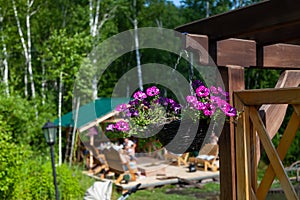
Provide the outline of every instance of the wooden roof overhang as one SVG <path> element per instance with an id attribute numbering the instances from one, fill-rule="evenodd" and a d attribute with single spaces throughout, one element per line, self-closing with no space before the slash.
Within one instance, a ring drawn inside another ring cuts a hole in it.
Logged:
<path id="1" fill-rule="evenodd" d="M 290 0 L 281 1 L 277 0 L 268 0 L 253 5 L 203 19 L 199 20 L 180 26 L 174 30 L 186 33 L 202 45 L 208 52 L 218 66 L 233 65 L 239 65 L 245 67 L 255 66 L 262 67 L 299 68 L 300 64 L 300 32 L 300 1 Z M 207 58 L 205 59 L 201 58 L 201 64 L 209 63 Z M 194 46 L 188 41 L 186 42 L 187 47 Z"/>

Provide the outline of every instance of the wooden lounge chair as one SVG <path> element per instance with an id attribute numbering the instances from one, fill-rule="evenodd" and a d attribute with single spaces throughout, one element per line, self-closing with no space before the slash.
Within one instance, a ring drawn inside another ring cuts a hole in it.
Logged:
<path id="1" fill-rule="evenodd" d="M 205 144 L 203 148 L 201 150 L 200 148 L 199 154 L 197 157 L 193 157 L 189 158 L 189 162 L 191 163 L 195 163 L 196 166 L 201 165 L 204 167 L 204 172 L 205 170 L 206 172 L 209 167 L 212 171 L 216 171 L 218 170 L 218 166 L 216 165 L 216 161 L 218 157 L 218 145 L 216 144 Z"/>
<path id="2" fill-rule="evenodd" d="M 173 161 L 173 160 L 177 161 L 177 165 L 180 166 L 181 166 L 182 163 L 185 166 L 189 165 L 187 164 L 189 153 L 179 154 L 175 154 L 166 150 L 167 149 L 164 149 L 165 153 L 164 152 L 164 156 L 166 160 L 170 160 Z"/>
<path id="3" fill-rule="evenodd" d="M 91 165 L 89 158 L 91 157 L 87 156 L 87 161 L 86 161 L 89 168 L 89 172 L 94 173 L 92 174 L 97 174 L 103 171 L 108 171 L 109 167 L 104 154 L 99 153 L 99 150 L 93 146 L 89 145 L 86 145 L 87 150 L 89 151 L 92 156 L 93 154 L 93 161 Z"/>
<path id="4" fill-rule="evenodd" d="M 136 174 L 138 170 L 137 168 L 136 161 L 131 161 L 129 156 L 121 149 L 117 150 L 112 147 L 111 148 L 105 149 L 103 151 L 104 156 L 105 155 L 107 163 L 108 163 L 110 173 L 111 172 L 113 172 L 119 175 L 116 181 L 114 182 L 117 184 L 121 183 L 121 181 L 125 179 L 127 183 L 127 181 L 135 181 L 136 179 Z"/>

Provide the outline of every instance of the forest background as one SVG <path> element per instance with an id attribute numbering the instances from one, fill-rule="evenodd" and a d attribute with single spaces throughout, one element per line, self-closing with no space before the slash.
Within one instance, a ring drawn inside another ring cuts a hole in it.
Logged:
<path id="1" fill-rule="evenodd" d="M 41 129 L 43 125 L 48 119 L 52 120 L 72 110 L 72 102 L 74 82 L 81 64 L 95 45 L 118 33 L 131 29 L 135 29 L 143 27 L 159 27 L 173 29 L 177 26 L 199 19 L 245 6 L 257 2 L 249 0 L 182 0 L 180 6 L 175 6 L 172 1 L 160 0 L 0 0 L 0 108 L 0 199 L 51 199 L 54 194 L 54 190 L 51 173 L 51 166 L 48 146 L 45 141 Z M 138 57 L 136 51 L 131 52 L 114 61 L 104 74 L 94 89 L 90 87 L 90 91 L 95 97 L 109 97 L 116 81 L 127 71 L 136 66 L 138 62 L 144 63 L 155 62 L 176 63 L 177 56 L 162 52 L 147 50 L 140 50 Z M 64 193 L 59 196 L 63 199 L 76 199 L 81 197 L 90 183 L 81 176 L 77 166 L 68 167 L 65 163 L 57 167 L 59 188 Z M 245 74 L 246 88 L 263 88 L 274 87 L 281 71 L 272 70 L 267 72 L 256 69 L 248 69 Z M 299 135 L 290 149 L 285 162 L 287 164 L 299 159 L 300 144 Z M 280 135 L 274 139 L 274 143 L 278 142 Z M 177 70 L 187 71 L 183 68 Z"/>

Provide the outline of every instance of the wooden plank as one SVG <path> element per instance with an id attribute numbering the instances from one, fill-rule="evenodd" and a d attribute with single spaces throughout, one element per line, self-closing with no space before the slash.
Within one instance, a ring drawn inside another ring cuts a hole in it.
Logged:
<path id="1" fill-rule="evenodd" d="M 197 64 L 203 64 L 205 65 L 209 63 L 208 44 L 208 37 L 205 35 L 199 35 L 191 34 L 187 34 L 186 37 L 185 46 L 188 51 L 190 51 L 194 52 L 194 55 L 198 57 L 197 59 L 199 63 Z"/>
<path id="2" fill-rule="evenodd" d="M 244 40 L 231 38 L 231 39 L 224 40 L 220 41 L 217 42 L 217 65 L 219 66 L 234 65 L 246 67 L 253 66 L 257 65 L 256 64 L 256 45 L 255 41 L 249 40 Z"/>
<path id="3" fill-rule="evenodd" d="M 236 91 L 235 93 L 242 101 L 245 105 L 257 105 L 259 106 L 263 104 L 300 104 L 300 88 L 296 87 L 292 88 L 266 89 L 242 90 L 244 91 Z"/>
<path id="4" fill-rule="evenodd" d="M 257 197 L 253 189 L 251 189 L 251 200 L 257 200 Z"/>
<path id="5" fill-rule="evenodd" d="M 249 116 L 248 107 L 245 107 L 243 104 L 236 95 L 234 97 L 235 107 L 240 110 L 244 110 L 244 111 L 241 118 L 238 122 L 236 128 L 236 168 L 237 188 L 237 199 L 250 199 L 250 184 L 248 166 L 248 159 L 246 135 L 249 127 Z"/>
<path id="6" fill-rule="evenodd" d="M 300 47 L 299 45 L 281 44 L 274 44 L 276 45 L 265 46 L 263 49 L 263 56 L 264 54 L 263 65 L 265 67 L 271 67 L 290 68 L 295 68 L 299 69 L 300 67 Z M 299 31 L 298 34 L 299 36 Z"/>
<path id="7" fill-rule="evenodd" d="M 258 139 L 256 131 L 250 122 L 250 134 L 248 134 L 249 136 L 249 150 L 250 156 L 249 154 L 250 162 L 250 166 L 249 172 L 250 170 L 251 186 L 252 190 L 253 190 L 255 194 L 257 190 L 257 172 L 258 162 L 257 149 L 261 148 L 259 146 Z"/>
<path id="8" fill-rule="evenodd" d="M 291 200 L 293 199 L 298 200 L 297 195 L 295 191 L 284 170 L 284 168 L 281 161 L 280 162 L 280 158 L 275 149 L 263 123 L 255 107 L 251 106 L 250 109 L 250 117 L 253 123 L 257 130 L 262 143 L 267 154 L 271 164 L 279 180 L 287 198 Z"/>
<path id="9" fill-rule="evenodd" d="M 288 150 L 288 148 L 292 143 L 299 128 L 300 124 L 300 118 L 294 111 L 293 113 L 286 128 L 278 146 L 277 149 L 278 154 L 281 160 L 283 160 Z M 270 188 L 275 177 L 275 173 L 273 167 L 272 169 L 272 165 L 269 165 L 258 189 L 257 192 L 258 199 L 265 199 L 268 192 Z M 300 106 L 298 106 L 299 108 L 300 110 Z"/>
<path id="10" fill-rule="evenodd" d="M 285 116 L 286 110 L 288 105 L 286 104 L 281 104 L 273 105 L 270 104 L 266 105 L 262 105 L 259 110 L 262 117 L 265 123 L 265 125 L 269 134 L 270 134 L 271 139 L 277 133 L 280 127 Z M 300 84 L 300 70 L 286 70 L 281 74 L 275 87 L 275 88 L 279 88 L 296 87 Z"/>
<path id="11" fill-rule="evenodd" d="M 222 174 L 220 177 L 220 198 L 225 200 L 229 199 L 234 200 L 236 199 L 236 179 L 235 156 L 235 144 L 234 123 L 225 123 L 222 133 L 219 138 L 220 160 L 220 174 Z M 235 66 L 227 66 L 225 67 L 220 67 L 218 68 L 221 74 L 223 81 L 225 84 L 225 89 L 229 92 L 230 100 L 231 105 L 233 105 L 233 91 L 237 90 L 241 90 L 245 88 L 244 85 L 244 72 L 243 67 Z"/>
<path id="12" fill-rule="evenodd" d="M 79 132 L 82 132 L 89 129 L 90 128 L 94 126 L 98 126 L 98 124 L 111 117 L 112 117 L 118 113 L 117 111 L 113 111 L 109 113 L 89 123 L 84 126 L 80 127 Z"/>
<path id="13" fill-rule="evenodd" d="M 294 109 L 294 111 L 297 115 L 300 119 L 300 106 L 298 105 L 292 105 Z"/>

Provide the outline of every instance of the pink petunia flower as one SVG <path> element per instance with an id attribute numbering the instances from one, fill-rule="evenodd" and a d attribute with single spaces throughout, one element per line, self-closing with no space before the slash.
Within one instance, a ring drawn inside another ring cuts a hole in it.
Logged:
<path id="1" fill-rule="evenodd" d="M 119 131 L 125 132 L 129 131 L 130 127 L 129 129 L 129 124 L 125 121 L 123 120 L 118 121 L 115 125 L 115 128 Z"/>
<path id="2" fill-rule="evenodd" d="M 117 106 L 115 110 L 121 112 L 126 110 L 127 108 L 127 104 L 121 104 L 117 105 Z"/>
<path id="3" fill-rule="evenodd" d="M 140 91 L 136 91 L 138 92 L 135 92 L 133 96 L 135 99 L 142 100 L 146 98 L 147 98 L 147 96 L 144 92 Z"/>
<path id="4" fill-rule="evenodd" d="M 186 99 L 187 102 L 192 104 L 193 103 L 198 101 L 197 98 L 198 97 L 192 96 L 187 96 Z"/>
<path id="5" fill-rule="evenodd" d="M 147 88 L 146 92 L 148 96 L 155 96 L 159 94 L 160 93 L 159 89 L 155 86 L 151 86 L 153 87 Z"/>
<path id="6" fill-rule="evenodd" d="M 114 124 L 110 124 L 106 127 L 106 131 L 114 131 L 114 127 L 115 129 Z"/>
<path id="7" fill-rule="evenodd" d="M 196 92 L 197 96 L 201 97 L 205 97 L 209 96 L 210 92 L 209 89 L 202 85 L 203 86 L 199 86 L 196 90 Z"/>

